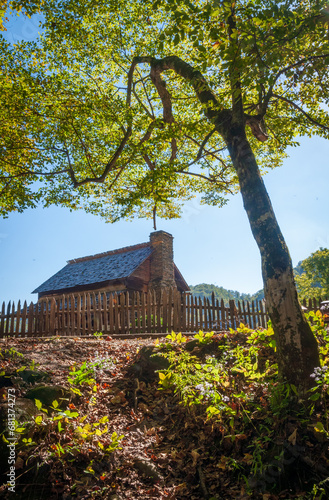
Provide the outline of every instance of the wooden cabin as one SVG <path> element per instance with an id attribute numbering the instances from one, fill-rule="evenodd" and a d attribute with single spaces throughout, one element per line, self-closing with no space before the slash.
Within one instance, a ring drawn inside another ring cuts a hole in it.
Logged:
<path id="1" fill-rule="evenodd" d="M 158 292 L 165 288 L 175 288 L 182 292 L 189 291 L 188 285 L 173 261 L 173 236 L 165 231 L 157 231 L 150 234 L 149 242 L 139 244 L 90 256 L 73 259 L 68 261 L 66 266 L 35 289 L 32 293 L 38 293 L 38 299 L 66 294 L 84 292 L 104 292 L 108 293 L 115 292 L 135 291 L 144 292 L 151 290 Z"/>

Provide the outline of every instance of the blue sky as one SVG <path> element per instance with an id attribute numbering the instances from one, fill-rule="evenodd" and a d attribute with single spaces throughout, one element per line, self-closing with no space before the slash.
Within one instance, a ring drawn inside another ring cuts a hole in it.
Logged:
<path id="1" fill-rule="evenodd" d="M 131 222 L 119 222 L 113 225 L 107 224 L 100 218 L 80 212 L 72 212 L 63 208 L 52 207 L 47 209 L 28 210 L 22 214 L 11 214 L 8 219 L 0 219 L 0 301 L 36 300 L 37 296 L 30 294 L 34 289 L 65 265 L 67 260 L 147 241 L 153 229 L 152 221 L 138 220 Z M 237 194 L 222 208 L 200 206 L 197 201 L 186 203 L 181 219 L 169 221 L 158 219 L 158 228 L 170 232 L 174 237 L 174 256 L 176 264 L 189 284 L 212 283 L 229 289 L 252 293 L 262 288 L 260 255 L 249 226 L 248 220 L 242 205 L 241 195 Z M 285 160 L 283 167 L 269 172 L 264 179 L 279 223 L 288 245 L 294 266 L 320 247 L 329 247 L 329 195 L 329 173 L 328 168 L 329 142 L 317 137 L 301 139 L 301 147 L 289 149 L 289 158 Z M 32 39 L 37 33 L 38 25 L 36 21 L 19 18 L 11 22 L 6 36 L 11 43 L 19 38 Z"/>

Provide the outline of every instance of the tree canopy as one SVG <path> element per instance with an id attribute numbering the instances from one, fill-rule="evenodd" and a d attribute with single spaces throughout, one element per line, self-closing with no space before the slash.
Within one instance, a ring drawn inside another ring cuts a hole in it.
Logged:
<path id="1" fill-rule="evenodd" d="M 282 164 L 287 146 L 297 144 L 296 136 L 318 134 L 328 138 L 328 72 L 329 52 L 326 1 L 239 1 L 199 0 L 105 1 L 47 0 L 41 4 L 43 17 L 42 36 L 33 43 L 20 43 L 13 47 L 1 40 L 1 87 L 2 91 L 0 169 L 1 215 L 41 203 L 65 205 L 73 209 L 82 207 L 111 221 L 134 216 L 149 217 L 156 212 L 161 217 L 177 217 L 184 201 L 199 193 L 203 202 L 220 206 L 225 203 L 227 194 L 238 190 L 238 180 L 224 140 L 215 131 L 214 120 L 225 120 L 239 89 L 242 93 L 245 120 L 252 148 L 262 171 Z M 12 7 L 22 6 L 32 14 L 38 7 L 38 2 L 15 2 Z M 230 15 L 234 8 L 234 24 Z"/>
<path id="2" fill-rule="evenodd" d="M 313 253 L 307 258 L 297 265 L 296 281 L 299 294 L 302 299 L 307 299 L 311 297 L 320 298 L 329 298 L 329 250 L 326 248 L 321 248 Z"/>
<path id="3" fill-rule="evenodd" d="M 2 39 L 0 52 L 3 105 L 1 109 L 0 188 L 3 215 L 40 203 L 44 205 L 57 204 L 98 214 L 113 222 L 121 218 L 142 217 L 178 217 L 183 202 L 199 193 L 203 202 L 219 207 L 226 202 L 227 195 L 240 189 L 252 232 L 260 251 L 266 303 L 276 337 L 279 369 L 282 376 L 303 391 L 309 387 L 311 373 L 320 363 L 317 342 L 301 310 L 294 281 L 291 259 L 261 176 L 267 169 L 281 165 L 287 146 L 297 144 L 297 136 L 317 134 L 329 139 L 328 113 L 329 13 L 326 0 L 131 0 L 45 0 L 40 4 L 43 16 L 42 35 L 34 43 L 20 43 L 13 48 Z"/>

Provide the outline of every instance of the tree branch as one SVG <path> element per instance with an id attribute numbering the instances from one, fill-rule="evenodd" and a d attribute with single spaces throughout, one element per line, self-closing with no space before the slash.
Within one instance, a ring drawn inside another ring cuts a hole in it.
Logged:
<path id="1" fill-rule="evenodd" d="M 305 112 L 302 108 L 293 101 L 287 98 L 273 93 L 273 97 L 286 102 L 291 105 L 301 113 L 310 121 L 315 125 L 323 129 L 324 130 L 329 131 L 329 127 L 326 126 L 320 123 L 312 117 L 309 113 Z"/>
<path id="2" fill-rule="evenodd" d="M 201 104 L 204 105 L 206 117 L 212 121 L 216 120 L 220 111 L 227 116 L 228 110 L 223 110 L 207 82 L 199 70 L 194 69 L 190 64 L 185 62 L 177 56 L 167 56 L 162 59 L 158 59 L 148 56 L 140 56 L 134 58 L 131 69 L 137 64 L 146 63 L 161 73 L 166 70 L 171 70 L 186 80 L 190 82 Z"/>
<path id="3" fill-rule="evenodd" d="M 275 83 L 280 76 L 290 70 L 303 64 L 304 64 L 309 61 L 320 59 L 322 59 L 326 57 L 329 57 L 329 53 L 325 54 L 317 55 L 301 59 L 295 63 L 285 67 L 278 72 L 275 77 Z M 273 83 L 272 87 L 272 89 L 274 85 Z"/>
<path id="4" fill-rule="evenodd" d="M 203 150 L 206 144 L 210 138 L 216 130 L 216 128 L 215 128 L 207 134 L 201 145 L 197 155 L 196 160 L 199 160 L 201 158 Z"/>

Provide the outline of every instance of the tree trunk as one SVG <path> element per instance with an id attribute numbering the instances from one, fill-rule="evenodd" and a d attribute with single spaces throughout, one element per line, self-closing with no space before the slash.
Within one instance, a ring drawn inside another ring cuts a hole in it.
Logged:
<path id="1" fill-rule="evenodd" d="M 248 216 L 252 232 L 261 253 L 264 290 L 267 310 L 272 322 L 276 340 L 279 370 L 280 375 L 290 383 L 295 385 L 302 393 L 309 388 L 312 380 L 310 376 L 316 366 L 320 365 L 317 341 L 301 309 L 294 280 L 292 264 L 289 252 L 277 221 L 267 192 L 258 168 L 257 163 L 245 133 L 244 127 L 236 125 L 230 128 L 225 138 L 238 177 L 245 210 Z"/>

